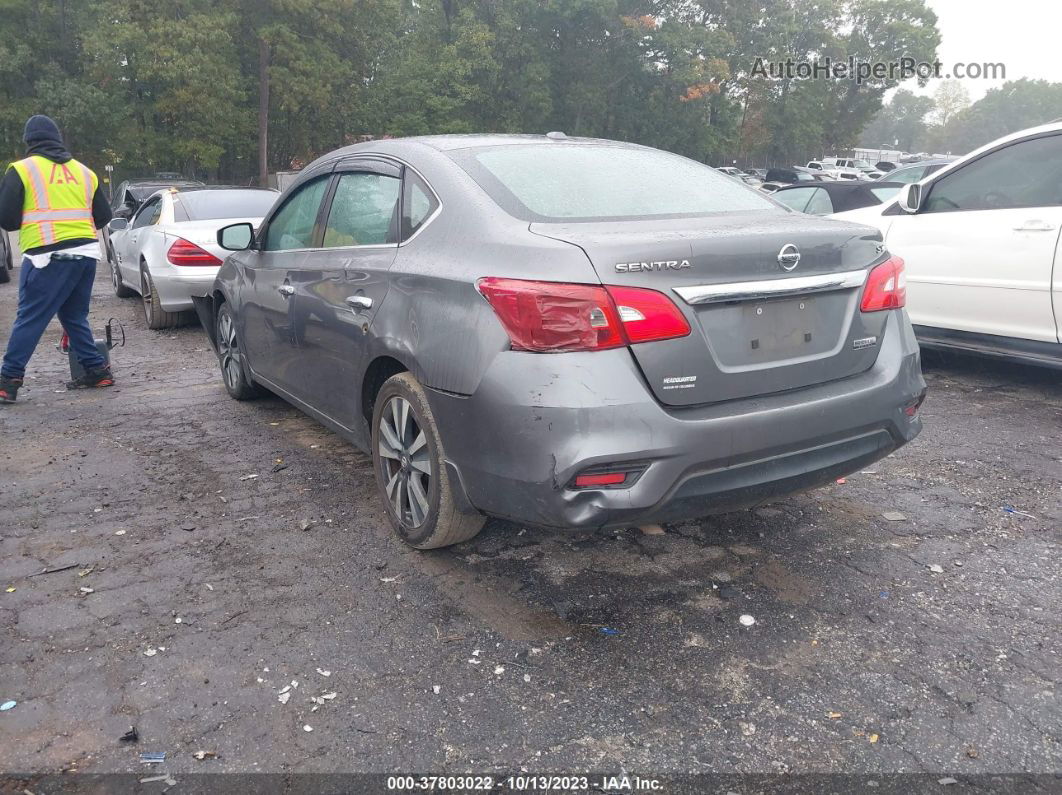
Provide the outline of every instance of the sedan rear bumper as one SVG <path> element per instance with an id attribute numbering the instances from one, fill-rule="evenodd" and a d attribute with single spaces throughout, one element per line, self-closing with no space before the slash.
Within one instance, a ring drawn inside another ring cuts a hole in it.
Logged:
<path id="1" fill-rule="evenodd" d="M 207 295 L 211 292 L 220 266 L 205 265 L 185 266 L 167 266 L 151 269 L 152 280 L 163 310 L 169 312 L 176 312 L 194 309 L 192 297 Z"/>
<path id="2" fill-rule="evenodd" d="M 891 453 L 921 432 L 921 421 L 903 411 L 925 393 L 917 345 L 904 312 L 893 312 L 888 320 L 877 362 L 869 371 L 848 378 L 790 392 L 687 409 L 664 408 L 651 395 L 628 350 L 549 355 L 509 352 L 498 355 L 473 395 L 465 397 L 434 391 L 429 396 L 452 467 L 456 471 L 471 505 L 482 512 L 534 525 L 557 527 L 596 527 L 678 520 L 743 508 L 830 482 Z M 628 488 L 571 489 L 575 476 L 587 468 L 623 464 L 645 465 L 640 477 Z"/>

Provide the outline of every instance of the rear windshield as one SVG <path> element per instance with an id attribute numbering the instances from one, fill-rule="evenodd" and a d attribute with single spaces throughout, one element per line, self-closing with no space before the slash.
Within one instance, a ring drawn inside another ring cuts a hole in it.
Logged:
<path id="1" fill-rule="evenodd" d="M 267 213 L 278 196 L 277 192 L 266 190 L 213 190 L 180 192 L 174 196 L 175 213 L 187 220 L 225 219 L 234 218 L 261 218 Z"/>
<path id="2" fill-rule="evenodd" d="M 461 150 L 449 154 L 471 175 L 503 209 L 520 218 L 531 221 L 591 221 L 665 217 L 684 217 L 715 213 L 778 209 L 772 203 L 744 184 L 698 162 L 657 150 L 614 146 L 567 144 L 529 144 Z"/>

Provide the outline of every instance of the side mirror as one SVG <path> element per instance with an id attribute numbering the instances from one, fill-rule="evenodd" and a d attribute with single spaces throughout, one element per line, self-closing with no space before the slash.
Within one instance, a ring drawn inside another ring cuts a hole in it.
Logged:
<path id="1" fill-rule="evenodd" d="M 908 185 L 900 191 L 898 198 L 898 204 L 903 211 L 910 214 L 917 213 L 920 208 L 923 196 L 922 186 L 916 183 Z"/>
<path id="2" fill-rule="evenodd" d="M 231 251 L 242 251 L 252 248 L 254 241 L 254 229 L 251 223 L 244 222 L 223 227 L 217 231 L 217 243 L 224 249 Z"/>
<path id="3" fill-rule="evenodd" d="M 126 229 L 129 227 L 129 223 L 127 219 L 116 215 L 107 225 L 108 230 L 112 232 L 121 231 Z"/>

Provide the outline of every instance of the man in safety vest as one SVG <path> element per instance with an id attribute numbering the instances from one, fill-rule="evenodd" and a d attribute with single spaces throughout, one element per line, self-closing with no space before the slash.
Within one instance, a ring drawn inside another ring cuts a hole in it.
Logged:
<path id="1" fill-rule="evenodd" d="M 24 371 L 49 322 L 57 315 L 69 337 L 70 344 L 86 373 L 66 386 L 71 389 L 113 386 L 114 378 L 97 348 L 87 319 L 97 263 L 102 256 L 97 231 L 111 220 L 111 211 L 96 174 L 66 152 L 57 124 L 48 116 L 36 115 L 27 120 L 23 139 L 28 149 L 25 158 L 10 165 L 0 184 L 0 229 L 18 232 L 23 254 L 17 314 L 0 371 L 0 403 L 13 403 L 23 382 Z"/>

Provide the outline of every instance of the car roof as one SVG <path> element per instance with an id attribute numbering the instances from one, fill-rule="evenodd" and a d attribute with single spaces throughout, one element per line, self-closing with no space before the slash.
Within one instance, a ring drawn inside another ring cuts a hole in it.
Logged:
<path id="1" fill-rule="evenodd" d="M 812 187 L 824 189 L 832 195 L 853 192 L 864 189 L 887 187 L 903 187 L 903 183 L 883 181 L 831 181 L 827 182 L 803 183 L 788 185 L 779 190 L 791 190 L 797 188 L 807 188 Z"/>
<path id="2" fill-rule="evenodd" d="M 577 137 L 550 138 L 544 135 L 488 134 L 454 134 L 450 135 L 432 135 L 373 139 L 337 149 L 324 154 L 303 168 L 301 173 L 315 172 L 318 167 L 336 160 L 361 154 L 377 154 L 407 157 L 427 149 L 439 152 L 447 152 L 465 149 L 515 145 L 560 145 L 569 144 L 592 145 L 638 149 L 647 148 L 637 144 L 604 139 Z"/>

